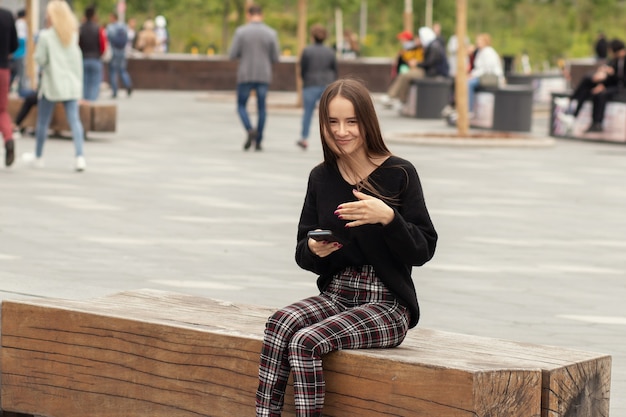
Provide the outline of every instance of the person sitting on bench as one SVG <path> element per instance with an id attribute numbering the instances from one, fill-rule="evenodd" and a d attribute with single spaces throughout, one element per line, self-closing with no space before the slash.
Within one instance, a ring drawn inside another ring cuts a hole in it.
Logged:
<path id="1" fill-rule="evenodd" d="M 563 107 L 567 108 L 564 113 L 560 113 L 556 116 L 565 126 L 568 131 L 571 131 L 576 118 L 580 112 L 585 100 L 591 99 L 593 104 L 592 117 L 592 123 L 585 132 L 603 132 L 603 120 L 607 102 L 613 98 L 619 93 L 625 89 L 626 83 L 624 76 L 624 68 L 626 61 L 626 49 L 623 41 L 614 38 L 610 43 L 610 47 L 613 57 L 611 61 L 606 65 L 602 65 L 591 75 L 585 76 L 577 86 L 573 93 L 570 97 L 563 97 L 559 99 L 564 101 L 556 103 Z M 576 105 L 573 109 L 572 101 L 576 101 Z"/>

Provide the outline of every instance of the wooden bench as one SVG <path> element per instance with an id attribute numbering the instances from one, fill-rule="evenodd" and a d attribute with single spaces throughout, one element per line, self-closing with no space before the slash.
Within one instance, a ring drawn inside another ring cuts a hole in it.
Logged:
<path id="1" fill-rule="evenodd" d="M 607 103 L 603 120 L 603 132 L 585 132 L 592 123 L 592 112 L 593 106 L 591 101 L 586 101 L 583 105 L 570 131 L 559 119 L 559 114 L 564 113 L 566 108 L 558 104 L 560 98 L 565 98 L 570 96 L 567 92 L 552 93 L 549 133 L 551 137 L 620 143 L 626 143 L 626 96 L 622 95 L 615 98 Z"/>
<path id="2" fill-rule="evenodd" d="M 86 135 L 89 132 L 116 132 L 117 106 L 111 103 L 88 102 L 84 102 L 79 105 L 79 115 Z M 50 130 L 57 132 L 66 132 L 71 130 L 67 122 L 64 108 L 62 103 L 57 103 L 54 110 L 50 125 Z M 23 98 L 9 97 L 8 110 L 12 120 L 14 120 L 23 102 Z M 35 129 L 37 117 L 37 106 L 34 106 L 23 121 L 20 127 L 25 127 Z"/>
<path id="3" fill-rule="evenodd" d="M 86 301 L 43 299 L 2 302 L 1 315 L 1 408 L 8 412 L 55 417 L 192 417 L 204 416 L 225 417 L 253 415 L 262 336 L 266 319 L 274 310 L 255 306 L 233 304 L 200 297 L 152 290 L 139 290 Z M 324 416 L 542 417 L 573 417 L 608 416 L 611 357 L 593 353 L 436 331 L 417 327 L 399 348 L 389 349 L 353 350 L 334 352 L 324 357 L 327 395 Z M 284 416 L 294 416 L 293 391 L 288 389 Z"/>

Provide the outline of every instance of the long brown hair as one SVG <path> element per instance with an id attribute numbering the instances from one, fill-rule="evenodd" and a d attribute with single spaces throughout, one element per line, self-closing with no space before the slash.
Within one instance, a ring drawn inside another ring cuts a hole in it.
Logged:
<path id="1" fill-rule="evenodd" d="M 375 109 L 370 93 L 361 81 L 351 78 L 344 78 L 331 83 L 325 90 L 319 102 L 319 119 L 324 159 L 324 163 L 337 166 L 337 161 L 341 157 L 350 173 L 356 174 L 355 162 L 346 155 L 336 154 L 326 141 L 333 141 L 329 115 L 329 104 L 337 96 L 343 97 L 352 103 L 359 128 L 360 133 L 363 138 L 366 157 L 371 160 L 378 157 L 390 156 L 391 154 L 384 141 Z M 369 178 L 359 178 L 356 185 L 357 189 L 363 188 L 380 198 L 381 194 Z"/>

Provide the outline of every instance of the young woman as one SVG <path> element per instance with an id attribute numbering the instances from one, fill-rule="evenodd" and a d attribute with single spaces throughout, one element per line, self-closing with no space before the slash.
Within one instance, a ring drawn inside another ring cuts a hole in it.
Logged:
<path id="1" fill-rule="evenodd" d="M 410 162 L 392 155 L 384 143 L 370 94 L 362 83 L 349 79 L 341 79 L 329 85 L 320 99 L 319 110 L 324 161 L 311 171 L 297 234 L 296 260 L 299 266 L 318 275 L 319 295 L 297 302 L 274 313 L 267 321 L 260 363 L 256 408 L 257 417 L 280 417 L 289 373 L 293 372 L 296 416 L 321 416 L 325 394 L 321 356 L 335 350 L 367 348 L 386 348 L 398 346 L 404 339 L 407 331 L 418 323 L 419 315 L 418 301 L 411 275 L 412 267 L 423 265 L 434 256 L 437 236 L 426 207 L 417 172 Z M 321 229 L 331 230 L 334 236 L 319 241 L 309 237 L 307 233 Z"/>
<path id="2" fill-rule="evenodd" d="M 39 91 L 40 99 L 38 105 L 38 112 L 36 132 L 36 148 L 35 155 L 25 153 L 24 158 L 28 163 L 34 160 L 35 165 L 42 166 L 43 149 L 54 108 L 57 102 L 63 103 L 68 123 L 71 129 L 75 150 L 75 167 L 77 171 L 83 171 L 86 165 L 83 153 L 84 131 L 79 116 L 78 100 L 82 98 L 83 80 L 83 70 L 82 55 L 78 43 L 78 24 L 73 13 L 65 0 L 52 0 L 47 5 L 46 14 L 47 28 L 40 32 L 34 55 L 37 63 L 41 69 L 41 79 Z"/>

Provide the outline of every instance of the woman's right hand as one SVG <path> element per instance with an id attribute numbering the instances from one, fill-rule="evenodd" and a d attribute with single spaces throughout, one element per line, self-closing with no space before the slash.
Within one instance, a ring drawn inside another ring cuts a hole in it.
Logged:
<path id="1" fill-rule="evenodd" d="M 309 237 L 308 242 L 309 249 L 312 253 L 321 258 L 323 258 L 329 255 L 338 250 L 343 246 L 337 242 L 317 241 Z"/>

